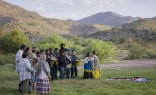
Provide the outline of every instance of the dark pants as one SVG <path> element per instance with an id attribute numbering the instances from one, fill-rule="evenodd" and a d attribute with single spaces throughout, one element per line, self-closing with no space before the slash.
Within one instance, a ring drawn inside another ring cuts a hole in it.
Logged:
<path id="1" fill-rule="evenodd" d="M 75 76 L 74 75 L 74 72 L 76 77 L 78 72 L 77 66 L 72 66 L 71 71 L 71 77 Z"/>
<path id="2" fill-rule="evenodd" d="M 22 81 L 22 94 L 27 93 L 28 93 L 29 89 L 29 79 L 25 79 L 27 80 Z"/>
<path id="3" fill-rule="evenodd" d="M 93 76 L 92 72 L 88 72 L 84 71 L 83 79 L 93 79 Z"/>
<path id="4" fill-rule="evenodd" d="M 53 67 L 50 67 L 50 71 L 51 79 L 53 79 Z"/>
<path id="5" fill-rule="evenodd" d="M 53 79 L 57 79 L 57 73 L 58 67 L 55 63 L 53 66 L 53 77 L 52 75 Z"/>
<path id="6" fill-rule="evenodd" d="M 64 79 L 65 75 L 65 67 L 61 66 L 59 67 L 60 73 L 60 79 Z"/>
<path id="7" fill-rule="evenodd" d="M 71 70 L 71 68 L 67 68 L 66 71 L 66 78 L 70 78 Z"/>

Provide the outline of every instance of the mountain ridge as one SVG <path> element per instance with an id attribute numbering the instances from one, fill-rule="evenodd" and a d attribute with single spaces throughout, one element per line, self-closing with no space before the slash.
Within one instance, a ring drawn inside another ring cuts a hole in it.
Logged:
<path id="1" fill-rule="evenodd" d="M 51 19 L 44 17 L 40 16 L 38 13 L 25 10 L 24 8 L 14 5 L 13 5 L 9 3 L 4 1 L 0 1 L 0 28 L 2 28 L 4 32 L 10 31 L 13 29 L 19 29 L 23 31 L 25 35 L 26 35 L 33 41 L 38 41 L 42 39 L 52 33 L 63 34 L 71 34 L 82 35 L 90 33 L 94 33 L 100 30 L 105 30 L 111 29 L 111 27 L 107 25 L 86 24 L 80 24 L 76 22 L 70 22 L 62 20 L 55 19 Z"/>
<path id="2" fill-rule="evenodd" d="M 107 12 L 102 12 L 92 15 L 88 17 L 86 17 L 76 21 L 76 22 L 83 23 L 99 24 L 105 24 L 113 27 L 117 27 L 120 26 L 125 23 L 129 23 L 140 19 L 142 18 L 139 17 L 125 16 L 118 14 L 114 12 L 109 12 L 111 11 Z"/>

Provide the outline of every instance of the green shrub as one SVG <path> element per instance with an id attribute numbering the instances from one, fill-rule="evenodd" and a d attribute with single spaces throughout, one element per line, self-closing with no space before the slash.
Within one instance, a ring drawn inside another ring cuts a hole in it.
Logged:
<path id="1" fill-rule="evenodd" d="M 79 54 L 82 53 L 82 52 L 84 48 L 80 45 L 72 45 L 70 48 L 70 49 L 75 50 L 77 50 L 75 51 Z"/>
<path id="2" fill-rule="evenodd" d="M 4 55 L 0 55 L 0 62 L 1 60 L 0 65 L 11 64 L 15 65 L 15 54 L 6 54 Z"/>
<path id="3" fill-rule="evenodd" d="M 156 58 L 156 50 L 151 50 L 147 51 L 147 57 L 150 58 Z"/>
<path id="4" fill-rule="evenodd" d="M 24 35 L 22 31 L 18 30 L 14 30 L 10 32 L 3 36 L 0 40 L 1 45 L 1 49 L 5 51 L 6 53 L 10 52 L 11 53 L 15 53 L 19 48 L 22 44 L 30 45 L 31 44 L 29 38 L 28 38 Z"/>
<path id="5" fill-rule="evenodd" d="M 66 48 L 71 47 L 73 43 L 71 42 L 73 41 L 68 41 L 62 37 L 56 34 L 53 34 L 43 40 L 40 41 L 35 44 L 37 48 L 38 46 L 39 49 L 43 49 L 52 48 L 54 51 L 54 48 L 60 48 L 60 44 L 63 43 L 64 43 Z"/>
<path id="6" fill-rule="evenodd" d="M 114 56 L 115 52 L 115 48 L 117 48 L 112 44 L 114 43 L 108 42 L 103 42 L 102 40 L 92 39 L 88 39 L 87 38 L 86 43 L 88 43 L 86 48 L 85 46 L 85 49 L 83 51 L 84 56 L 89 52 L 93 52 L 91 51 L 96 50 L 98 52 L 98 56 L 100 60 L 104 58 L 105 58 L 109 57 Z"/>
<path id="7" fill-rule="evenodd" d="M 135 45 L 129 48 L 130 53 L 128 57 L 131 59 L 135 59 L 144 58 L 146 55 L 146 50 L 143 46 L 139 45 Z"/>

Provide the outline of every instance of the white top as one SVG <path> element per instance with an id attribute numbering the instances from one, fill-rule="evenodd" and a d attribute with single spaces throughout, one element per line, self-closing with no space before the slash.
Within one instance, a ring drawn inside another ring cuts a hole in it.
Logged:
<path id="1" fill-rule="evenodd" d="M 19 72 L 19 63 L 22 58 L 23 50 L 20 49 L 16 54 L 16 71 Z"/>
<path id="2" fill-rule="evenodd" d="M 72 61 L 72 56 L 69 56 L 67 53 L 66 58 L 67 56 L 68 60 Z M 71 64 L 69 64 L 68 63 L 67 68 L 71 68 Z"/>
<path id="3" fill-rule="evenodd" d="M 20 62 L 19 63 L 19 69 L 20 81 L 23 81 L 27 79 L 31 79 L 31 72 L 33 71 L 33 67 L 32 69 L 31 64 L 29 60 L 25 58 L 22 58 Z"/>
<path id="4" fill-rule="evenodd" d="M 91 60 L 91 61 L 95 60 L 91 57 L 92 58 L 86 57 L 84 61 L 85 63 L 89 63 L 87 62 Z"/>
<path id="5" fill-rule="evenodd" d="M 44 61 L 41 62 L 42 66 L 41 64 L 41 70 L 38 76 L 37 77 L 38 79 L 47 80 L 49 75 L 50 75 L 50 68 L 48 62 Z"/>

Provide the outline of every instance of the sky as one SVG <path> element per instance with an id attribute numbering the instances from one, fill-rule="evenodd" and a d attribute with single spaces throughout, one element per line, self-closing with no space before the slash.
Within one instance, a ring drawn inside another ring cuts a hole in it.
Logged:
<path id="1" fill-rule="evenodd" d="M 156 16 L 156 0 L 3 0 L 12 4 L 17 5 L 26 9 L 26 10 L 33 11 L 37 12 L 38 13 L 42 16 L 50 18 L 62 19 L 64 20 L 69 19 L 76 20 L 81 19 L 85 17 L 90 16 L 97 13 L 111 11 L 125 16 L 142 17 L 143 17 L 147 18 Z"/>

